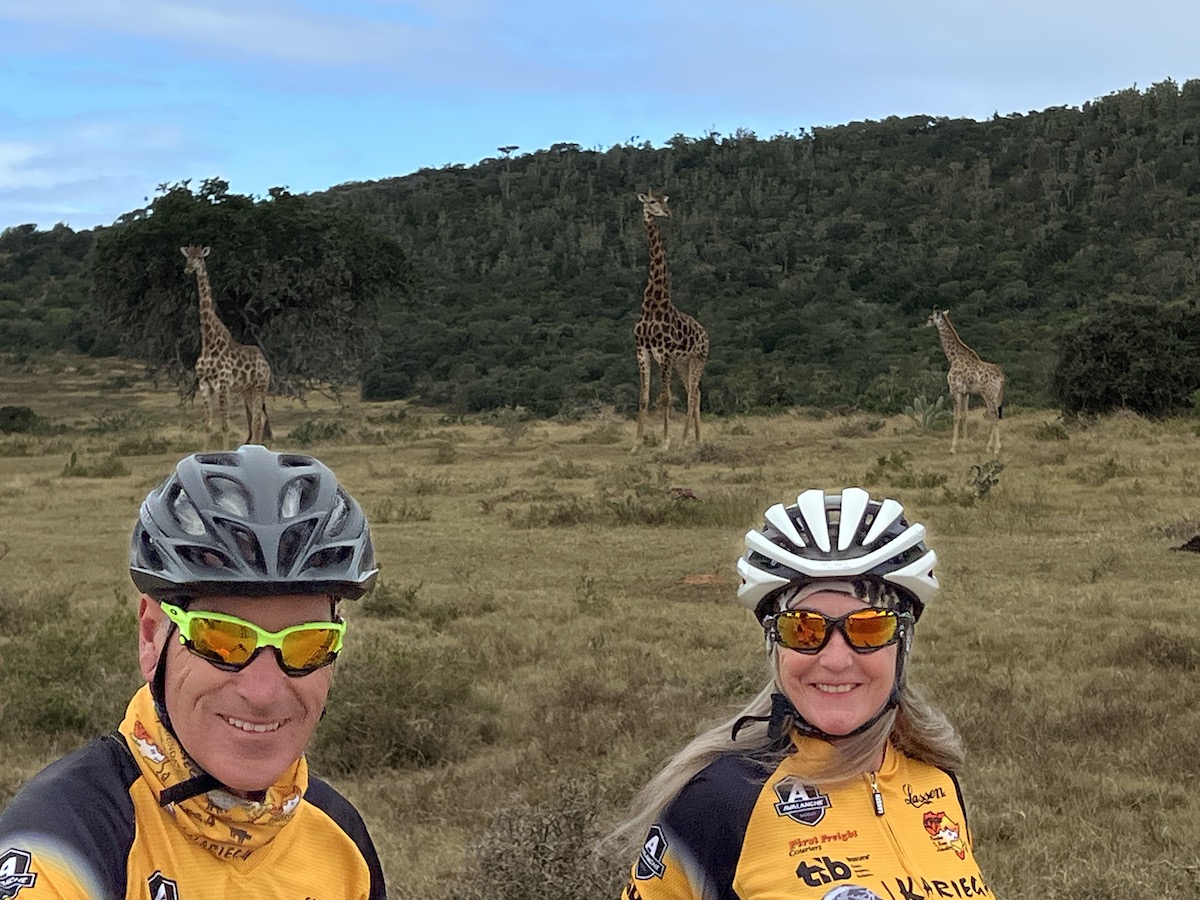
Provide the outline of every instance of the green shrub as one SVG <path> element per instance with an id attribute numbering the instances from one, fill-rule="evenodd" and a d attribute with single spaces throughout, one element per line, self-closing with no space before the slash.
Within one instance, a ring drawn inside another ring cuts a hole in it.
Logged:
<path id="1" fill-rule="evenodd" d="M 30 408 L 26 406 L 0 406 L 0 433 L 25 433 L 33 431 L 43 420 Z"/>
<path id="2" fill-rule="evenodd" d="M 1032 435 L 1036 441 L 1064 441 L 1069 440 L 1069 435 L 1066 428 L 1062 422 L 1045 422 L 1039 424 L 1034 430 Z"/>
<path id="3" fill-rule="evenodd" d="M 327 714 L 318 731 L 312 750 L 315 763 L 322 771 L 340 774 L 429 766 L 462 758 L 495 737 L 497 708 L 480 697 L 454 655 L 443 648 L 417 646 L 409 642 L 397 642 L 394 634 L 355 636 L 355 642 L 339 660 Z"/>
<path id="4" fill-rule="evenodd" d="M 130 470 L 126 467 L 119 456 L 114 453 L 92 463 L 79 464 L 77 452 L 72 452 L 69 460 L 64 466 L 62 475 L 66 477 L 106 478 L 126 476 L 130 474 Z"/>
<path id="5" fill-rule="evenodd" d="M 593 898 L 618 896 L 625 878 L 629 860 L 605 858 L 592 849 L 599 838 L 597 804 L 590 799 L 599 789 L 586 790 L 574 782 L 562 785 L 553 799 L 536 805 L 518 797 L 496 812 L 483 834 L 468 848 L 466 865 L 444 895 L 459 900 L 529 900 L 543 895 L 542 887 L 552 885 L 555 898 Z"/>
<path id="6" fill-rule="evenodd" d="M 361 600 L 358 607 L 364 615 L 376 618 L 390 618 L 411 616 L 416 611 L 417 594 L 423 586 L 423 582 L 401 587 L 396 587 L 389 583 L 380 580 L 372 592 Z"/>
<path id="7" fill-rule="evenodd" d="M 291 430 L 288 438 L 298 444 L 304 446 L 319 442 L 336 441 L 345 437 L 347 433 L 346 427 L 337 421 L 317 422 L 310 420 L 306 420 Z"/>
<path id="8" fill-rule="evenodd" d="M 922 430 L 932 430 L 944 427 L 952 421 L 952 411 L 946 407 L 946 395 L 939 395 L 934 402 L 930 403 L 923 395 L 918 395 L 913 401 L 904 408 L 904 413 Z"/>
<path id="9" fill-rule="evenodd" d="M 3 644 L 3 663 L 0 667 L 0 726 L 4 731 L 86 739 L 108 731 L 121 717 L 130 698 L 141 682 L 137 664 L 137 621 L 132 609 L 119 598 L 105 615 L 81 622 L 65 600 L 49 598 L 23 601 L 17 614 L 4 614 L 5 633 L 12 634 L 15 627 L 23 638 Z"/>

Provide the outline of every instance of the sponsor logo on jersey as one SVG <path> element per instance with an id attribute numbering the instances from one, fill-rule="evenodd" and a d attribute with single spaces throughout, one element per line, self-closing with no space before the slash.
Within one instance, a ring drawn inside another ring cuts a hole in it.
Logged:
<path id="1" fill-rule="evenodd" d="M 915 792 L 910 784 L 905 783 L 903 786 L 903 791 L 905 795 L 905 803 L 916 808 L 920 808 L 932 804 L 934 800 L 945 798 L 945 791 L 940 787 L 936 787 L 926 792 Z"/>
<path id="2" fill-rule="evenodd" d="M 156 870 L 147 880 L 150 900 L 179 900 L 179 893 L 176 883 L 172 880 L 165 878 L 160 871 Z"/>
<path id="3" fill-rule="evenodd" d="M 773 789 L 779 801 L 774 806 L 778 816 L 790 818 L 795 821 L 810 826 L 815 826 L 824 818 L 826 810 L 830 808 L 831 801 L 829 796 L 820 792 L 817 787 L 803 784 L 796 776 L 787 776 L 774 784 Z"/>
<path id="4" fill-rule="evenodd" d="M 37 879 L 37 873 L 31 870 L 31 854 L 23 850 L 12 848 L 5 851 L 0 857 L 0 900 L 11 900 L 25 887 L 33 888 Z"/>
<path id="5" fill-rule="evenodd" d="M 966 846 L 961 836 L 960 826 L 943 812 L 926 811 L 923 816 L 924 827 L 940 850 L 952 850 L 960 859 L 964 859 L 966 854 Z"/>
<path id="6" fill-rule="evenodd" d="M 810 887 L 818 887 L 850 879 L 853 875 L 850 865 L 844 861 L 832 859 L 826 855 L 809 860 L 803 861 L 797 866 L 796 873 L 797 877 Z"/>
<path id="7" fill-rule="evenodd" d="M 635 878 L 641 880 L 647 880 L 651 878 L 662 878 L 666 868 L 664 859 L 668 844 L 660 826 L 656 824 L 649 829 L 648 836 L 642 847 L 635 869 Z"/>

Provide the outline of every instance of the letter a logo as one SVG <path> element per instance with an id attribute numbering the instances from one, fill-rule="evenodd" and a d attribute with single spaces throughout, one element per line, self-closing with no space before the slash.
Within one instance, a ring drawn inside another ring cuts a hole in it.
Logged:
<path id="1" fill-rule="evenodd" d="M 175 882 L 164 877 L 161 872 L 156 870 L 148 879 L 149 894 L 150 900 L 179 900 L 179 894 Z"/>

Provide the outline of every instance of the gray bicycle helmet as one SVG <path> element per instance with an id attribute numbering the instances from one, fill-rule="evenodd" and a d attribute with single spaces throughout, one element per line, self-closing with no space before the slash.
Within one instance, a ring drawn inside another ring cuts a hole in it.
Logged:
<path id="1" fill-rule="evenodd" d="M 745 538 L 746 552 L 736 563 L 741 582 L 737 596 L 743 605 L 754 611 L 760 622 L 773 611 L 770 601 L 785 587 L 825 580 L 836 581 L 877 580 L 908 601 L 916 618 L 939 588 L 933 570 L 938 557 L 925 543 L 925 527 L 905 520 L 901 503 L 891 499 L 875 500 L 862 488 L 845 488 L 839 495 L 811 489 L 800 494 L 794 505 L 775 504 L 766 511 L 763 529 L 749 531 Z"/>
<path id="2" fill-rule="evenodd" d="M 138 590 L 156 600 L 217 594 L 249 596 L 319 593 L 355 600 L 371 588 L 378 572 L 367 522 L 359 504 L 340 485 L 331 469 L 310 456 L 273 452 L 260 445 L 243 445 L 237 451 L 193 454 L 180 461 L 171 475 L 144 499 L 133 531 L 130 552 L 130 574 Z"/>

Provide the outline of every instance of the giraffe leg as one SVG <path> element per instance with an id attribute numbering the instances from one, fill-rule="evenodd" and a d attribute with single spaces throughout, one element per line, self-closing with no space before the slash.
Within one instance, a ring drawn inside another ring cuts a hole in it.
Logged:
<path id="1" fill-rule="evenodd" d="M 222 443 L 222 449 L 227 450 L 228 448 L 230 392 L 228 386 L 223 386 L 217 390 L 218 405 L 220 420 Z"/>
<path id="2" fill-rule="evenodd" d="M 669 419 L 672 400 L 671 391 L 671 381 L 673 369 L 673 362 L 668 361 L 660 363 L 661 387 L 659 402 L 662 411 L 663 431 L 662 450 L 669 450 L 670 446 L 669 429 Z"/>
<path id="3" fill-rule="evenodd" d="M 636 360 L 639 372 L 640 387 L 636 437 L 633 452 L 637 451 L 643 442 L 645 420 L 647 415 L 649 402 L 651 369 L 649 351 L 644 348 L 638 348 L 636 352 Z"/>
<path id="4" fill-rule="evenodd" d="M 701 396 L 700 383 L 706 360 L 693 358 L 689 362 L 687 371 L 688 418 L 685 424 L 685 442 L 687 437 L 689 424 L 693 429 L 696 445 L 700 444 L 700 404 Z"/>
<path id="5" fill-rule="evenodd" d="M 245 413 L 247 426 L 247 437 L 245 442 L 251 444 L 261 443 L 257 436 L 259 430 L 256 421 L 257 416 L 254 409 L 257 399 L 252 392 L 248 392 L 243 395 L 243 405 Z"/>
<path id="6" fill-rule="evenodd" d="M 966 413 L 965 395 L 961 394 L 956 394 L 954 398 L 954 404 L 952 430 L 952 439 L 950 451 L 951 454 L 956 454 L 957 450 L 957 445 L 960 433 L 964 426 L 964 421 Z"/>
<path id="7" fill-rule="evenodd" d="M 988 451 L 998 456 L 1000 451 L 1000 414 L 997 404 L 993 401 L 989 399 L 987 408 L 991 424 L 987 446 Z"/>
<path id="8" fill-rule="evenodd" d="M 214 428 L 215 399 L 213 389 L 207 380 L 201 379 L 198 384 L 198 388 L 201 395 L 204 408 L 204 423 L 206 432 L 211 434 Z"/>

